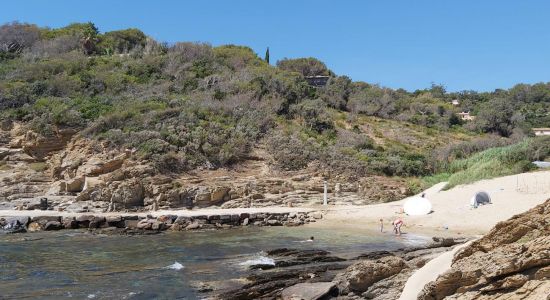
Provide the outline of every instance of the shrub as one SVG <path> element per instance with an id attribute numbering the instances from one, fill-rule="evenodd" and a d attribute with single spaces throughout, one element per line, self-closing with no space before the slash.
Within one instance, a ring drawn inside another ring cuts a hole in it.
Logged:
<path id="1" fill-rule="evenodd" d="M 315 58 L 310 57 L 308 58 L 301 58 L 293 59 L 285 58 L 277 62 L 277 67 L 283 70 L 288 71 L 300 73 L 304 76 L 317 76 L 324 75 L 326 76 L 333 75 L 332 71 L 330 71 L 324 63 L 319 60 Z"/>

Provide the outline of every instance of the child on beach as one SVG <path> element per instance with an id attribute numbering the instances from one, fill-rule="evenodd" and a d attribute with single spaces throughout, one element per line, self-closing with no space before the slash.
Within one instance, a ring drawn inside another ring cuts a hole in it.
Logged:
<path id="1" fill-rule="evenodd" d="M 393 224 L 394 228 L 394 232 L 395 234 L 400 236 L 401 234 L 401 227 L 404 223 L 402 219 L 401 218 L 397 218 L 399 219 L 394 220 L 392 224 Z"/>

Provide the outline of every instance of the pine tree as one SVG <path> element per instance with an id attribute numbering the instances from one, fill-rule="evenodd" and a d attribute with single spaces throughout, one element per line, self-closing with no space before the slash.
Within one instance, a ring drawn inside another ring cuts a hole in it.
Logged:
<path id="1" fill-rule="evenodd" d="M 270 54 L 269 52 L 269 48 L 268 46 L 266 51 L 264 60 L 269 64 L 269 58 Z"/>

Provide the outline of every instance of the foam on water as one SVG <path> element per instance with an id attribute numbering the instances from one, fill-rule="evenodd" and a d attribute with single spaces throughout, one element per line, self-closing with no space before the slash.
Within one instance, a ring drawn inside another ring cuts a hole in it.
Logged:
<path id="1" fill-rule="evenodd" d="M 176 261 L 177 262 L 173 262 L 175 263 L 165 267 L 165 269 L 167 269 L 180 270 L 184 268 L 184 266 L 180 263 Z"/>
<path id="2" fill-rule="evenodd" d="M 253 259 L 247 260 L 239 264 L 242 266 L 261 265 L 259 264 L 266 265 L 275 265 L 275 261 L 271 258 L 264 256 L 260 256 L 258 257 Z"/>

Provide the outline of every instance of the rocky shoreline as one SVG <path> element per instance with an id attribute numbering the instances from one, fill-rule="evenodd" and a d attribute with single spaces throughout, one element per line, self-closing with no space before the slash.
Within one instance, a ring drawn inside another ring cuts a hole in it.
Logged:
<path id="1" fill-rule="evenodd" d="M 74 216 L 58 215 L 54 214 L 35 216 L 18 216 L 0 217 L 0 232 L 7 233 L 17 233 L 60 230 L 65 229 L 87 229 L 103 233 L 123 233 L 158 232 L 169 230 L 175 231 L 188 230 L 228 229 L 238 226 L 298 226 L 315 222 L 323 217 L 321 212 L 267 212 L 251 213 L 247 212 L 235 213 L 203 214 L 189 216 L 185 215 L 169 214 L 157 216 L 150 215 L 114 214 L 82 214 Z"/>
<path id="2" fill-rule="evenodd" d="M 433 242 L 421 247 L 412 247 L 400 249 L 396 251 L 379 251 L 366 253 L 350 259 L 346 259 L 336 256 L 329 252 L 317 249 L 301 250 L 283 248 L 267 251 L 267 256 L 273 260 L 273 264 L 252 265 L 245 284 L 237 289 L 226 291 L 215 291 L 211 298 L 236 300 L 247 299 L 383 299 L 398 299 L 401 292 L 408 278 L 416 270 L 433 258 L 459 244 L 466 242 L 466 238 L 433 238 Z"/>

